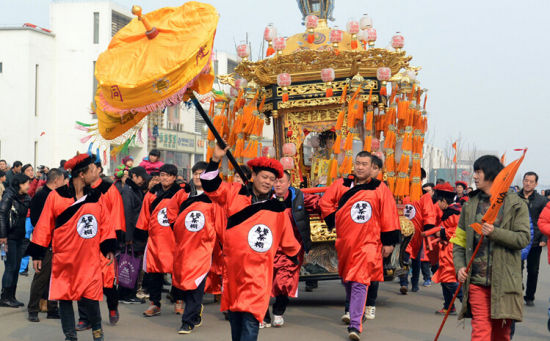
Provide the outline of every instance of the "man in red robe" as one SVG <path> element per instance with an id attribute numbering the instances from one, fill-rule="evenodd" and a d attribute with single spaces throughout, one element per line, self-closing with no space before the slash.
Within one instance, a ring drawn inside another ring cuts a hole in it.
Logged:
<path id="1" fill-rule="evenodd" d="M 189 334 L 195 327 L 202 325 L 202 303 L 207 275 L 211 267 L 213 250 L 216 239 L 216 216 L 221 213 L 216 211 L 216 206 L 202 190 L 202 186 L 198 177 L 206 168 L 206 162 L 200 162 L 193 167 L 195 177 L 199 183 L 193 181 L 177 193 L 170 202 L 167 211 L 168 219 L 173 227 L 176 245 L 172 275 L 173 296 L 182 306 L 182 324 L 179 330 L 178 334 Z"/>
<path id="2" fill-rule="evenodd" d="M 97 170 L 94 164 L 95 157 L 87 154 L 80 154 L 65 163 L 64 167 L 71 172 L 71 180 L 68 186 L 61 187 L 50 193 L 46 201 L 43 211 L 34 231 L 28 253 L 32 256 L 35 271 L 41 271 L 41 261 L 48 246 L 52 243 L 52 269 L 49 296 L 49 300 L 58 300 L 62 326 L 66 340 L 77 340 L 72 301 L 81 301 L 91 324 L 94 340 L 103 340 L 99 302 L 103 298 L 102 261 L 101 252 L 112 262 L 116 243 L 114 226 L 110 220 L 110 216 L 99 191 L 89 187 L 95 179 Z"/>
<path id="3" fill-rule="evenodd" d="M 279 161 L 262 157 L 251 160 L 247 164 L 252 170 L 252 183 L 245 185 L 222 182 L 218 169 L 220 163 L 226 152 L 216 145 L 207 169 L 201 176 L 203 189 L 211 200 L 222 207 L 228 216 L 226 228 L 224 232 L 222 245 L 225 265 L 226 269 L 224 273 L 221 311 L 229 310 L 232 337 L 232 341 L 257 340 L 259 324 L 268 308 L 273 279 L 273 260 L 279 246 L 287 256 L 294 257 L 294 263 L 298 263 L 296 256 L 300 249 L 300 245 L 296 240 L 289 217 L 282 202 L 272 197 L 272 188 L 276 179 L 283 177 L 283 168 Z"/>
<path id="4" fill-rule="evenodd" d="M 180 185 L 176 183 L 177 171 L 177 166 L 170 164 L 165 164 L 160 167 L 160 183 L 156 185 L 145 195 L 144 200 L 135 230 L 135 238 L 142 240 L 147 240 L 147 244 L 143 262 L 146 273 L 143 281 L 149 293 L 151 303 L 148 309 L 143 313 L 145 317 L 152 317 L 160 314 L 162 289 L 164 281 L 164 274 L 173 272 L 173 255 L 175 248 L 175 241 L 174 237 L 167 214 L 167 209 L 171 200 L 176 193 L 181 190 Z"/>
<path id="5" fill-rule="evenodd" d="M 319 203 L 323 217 L 329 228 L 336 227 L 337 240 L 335 244 L 338 255 L 338 266 L 339 274 L 345 285 L 347 295 L 350 299 L 350 324 L 348 328 L 350 340 L 359 340 L 361 331 L 367 293 L 367 288 L 371 281 L 383 281 L 383 258 L 389 256 L 392 252 L 395 244 L 399 242 L 400 228 L 395 200 L 387 186 L 379 180 L 371 178 L 371 154 L 367 152 L 359 152 L 355 159 L 354 175 L 344 179 L 338 179 L 326 191 Z"/>

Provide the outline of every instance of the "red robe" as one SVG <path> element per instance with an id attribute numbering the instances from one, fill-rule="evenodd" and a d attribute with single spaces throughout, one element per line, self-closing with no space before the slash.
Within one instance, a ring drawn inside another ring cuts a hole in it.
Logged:
<path id="1" fill-rule="evenodd" d="M 145 196 L 139 217 L 136 226 L 137 229 L 147 231 L 148 235 L 147 243 L 143 262 L 145 271 L 149 273 L 170 273 L 173 269 L 173 255 L 175 248 L 175 241 L 173 233 L 169 223 L 167 210 L 171 199 L 181 188 L 179 185 L 174 183 L 167 191 L 162 191 L 162 184 L 155 185 Z"/>
<path id="2" fill-rule="evenodd" d="M 335 226 L 337 237 L 335 244 L 338 256 L 338 268 L 340 277 L 346 282 L 352 281 L 370 285 L 370 281 L 383 281 L 383 260 L 381 251 L 382 245 L 395 245 L 399 240 L 400 227 L 395 200 L 387 186 L 378 180 L 372 178 L 367 184 L 355 185 L 352 177 L 335 181 L 327 190 L 319 202 L 323 217 L 330 228 Z"/>
<path id="3" fill-rule="evenodd" d="M 125 222 L 124 209 L 121 195 L 114 185 L 101 179 L 99 179 L 96 183 L 92 185 L 93 188 L 97 188 L 102 194 L 105 204 L 110 216 L 109 221 L 115 225 L 115 231 L 126 231 L 126 226 Z M 103 284 L 105 288 L 113 288 L 116 279 L 115 270 L 115 262 L 111 262 L 106 258 L 102 256 L 102 264 Z"/>
<path id="4" fill-rule="evenodd" d="M 223 251 L 225 267 L 221 307 L 221 311 L 246 312 L 252 313 L 258 321 L 262 321 L 268 308 L 273 279 L 273 260 L 277 250 L 280 246 L 284 253 L 291 257 L 296 255 L 300 249 L 300 245 L 296 240 L 289 217 L 285 210 L 284 204 L 276 199 L 272 199 L 252 204 L 251 189 L 237 183 L 230 184 L 222 182 L 217 171 L 217 165 L 211 162 L 206 173 L 201 174 L 203 188 L 212 201 L 222 206 L 228 215 L 227 226 L 223 236 Z"/>
<path id="5" fill-rule="evenodd" d="M 406 203 L 404 214 L 407 218 L 411 220 L 415 229 L 415 233 L 406 249 L 406 251 L 412 259 L 416 259 L 421 247 L 423 247 L 423 240 L 422 233 L 424 230 L 424 226 L 429 225 L 433 225 L 430 227 L 436 227 L 436 214 L 434 205 L 430 194 L 426 193 L 419 200 L 412 203 Z M 425 251 L 421 260 L 424 261 L 428 261 Z"/>
<path id="6" fill-rule="evenodd" d="M 550 202 L 549 202 L 542 211 L 540 215 L 539 214 L 538 226 L 540 231 L 545 235 L 549 237 L 550 237 Z M 548 261 L 550 265 L 550 247 L 548 247 Z"/>
<path id="7" fill-rule="evenodd" d="M 33 232 L 31 249 L 45 249 L 52 243 L 52 268 L 49 293 L 49 300 L 79 300 L 83 297 L 98 301 L 103 299 L 102 259 L 101 250 L 105 253 L 114 251 L 116 244 L 114 227 L 110 219 L 109 213 L 99 191 L 92 190 L 78 200 L 74 200 L 74 187 L 64 186 L 49 194 L 40 218 Z M 31 250 L 28 252 L 35 258 L 36 254 Z"/>
<path id="8" fill-rule="evenodd" d="M 453 283 L 457 281 L 453 259 L 453 244 L 447 241 L 454 237 L 460 216 L 460 205 L 452 205 L 444 211 L 441 220 L 441 226 L 444 230 L 445 237 L 446 241 L 440 243 L 439 252 L 439 266 L 432 278 L 433 282 L 438 283 Z"/>
<path id="9" fill-rule="evenodd" d="M 215 223 L 216 215 L 215 206 L 212 202 L 204 193 L 200 195 L 190 197 L 188 192 L 181 190 L 174 197 L 169 204 L 168 213 L 168 220 L 173 223 L 173 229 L 176 245 L 174 257 L 174 264 L 172 273 L 173 277 L 173 286 L 184 291 L 196 289 L 207 275 L 211 265 L 212 253 L 216 237 Z"/>

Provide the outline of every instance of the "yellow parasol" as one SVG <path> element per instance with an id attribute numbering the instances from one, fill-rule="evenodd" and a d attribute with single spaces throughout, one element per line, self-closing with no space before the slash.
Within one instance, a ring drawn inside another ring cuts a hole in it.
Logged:
<path id="1" fill-rule="evenodd" d="M 96 63 L 95 76 L 98 82 L 98 88 L 95 98 L 99 132 L 106 139 L 113 139 L 130 129 L 149 113 L 178 103 L 185 99 L 187 90 L 194 90 L 202 94 L 211 90 L 214 78 L 211 62 L 213 43 L 219 15 L 213 6 L 197 2 L 188 2 L 181 6 L 174 8 L 164 8 L 142 15 L 140 6 L 133 6 L 132 12 L 137 16 L 114 36 L 107 50 L 100 55 Z"/>

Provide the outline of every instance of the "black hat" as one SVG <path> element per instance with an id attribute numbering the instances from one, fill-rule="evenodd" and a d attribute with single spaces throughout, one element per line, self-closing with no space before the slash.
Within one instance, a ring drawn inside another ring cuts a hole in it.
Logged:
<path id="1" fill-rule="evenodd" d="M 178 170 L 176 166 L 172 164 L 165 164 L 160 167 L 159 172 L 160 173 L 164 172 L 170 175 L 177 176 L 178 172 Z"/>
<path id="2" fill-rule="evenodd" d="M 134 174 L 141 177 L 146 181 L 148 181 L 151 179 L 151 175 L 149 175 L 146 171 L 144 167 L 138 166 L 130 169 L 129 172 L 130 174 Z"/>

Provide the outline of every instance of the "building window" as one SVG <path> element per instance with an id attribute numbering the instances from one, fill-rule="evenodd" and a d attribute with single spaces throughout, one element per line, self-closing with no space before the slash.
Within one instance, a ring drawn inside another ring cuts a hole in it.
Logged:
<path id="1" fill-rule="evenodd" d="M 37 64 L 35 64 L 35 86 L 34 95 L 35 93 L 34 100 L 34 112 L 35 116 L 38 116 L 38 79 L 39 65 Z"/>
<path id="2" fill-rule="evenodd" d="M 94 44 L 98 44 L 99 42 L 99 12 L 94 12 L 93 15 L 94 19 L 93 36 L 93 42 Z"/>
<path id="3" fill-rule="evenodd" d="M 114 11 L 112 11 L 112 36 L 113 36 L 121 29 L 128 24 L 131 20 L 131 18 Z"/>
<path id="4" fill-rule="evenodd" d="M 237 66 L 239 64 L 235 61 L 227 59 L 227 74 L 229 74 L 233 72 Z"/>

